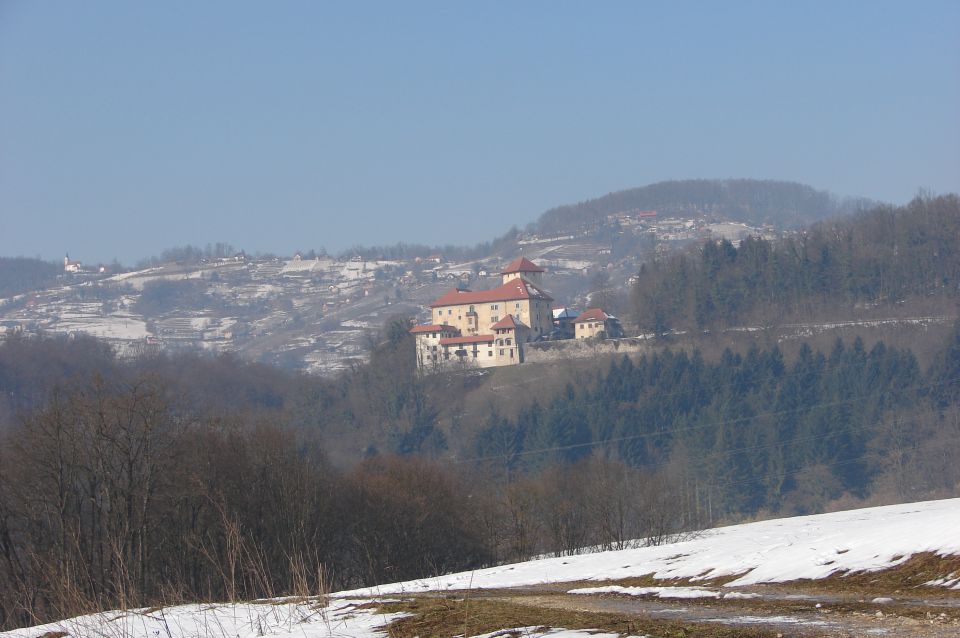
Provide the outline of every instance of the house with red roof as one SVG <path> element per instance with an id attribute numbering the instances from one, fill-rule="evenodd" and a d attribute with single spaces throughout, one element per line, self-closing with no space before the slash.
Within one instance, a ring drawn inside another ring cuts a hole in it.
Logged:
<path id="1" fill-rule="evenodd" d="M 415 337 L 418 364 L 422 370 L 441 369 L 448 364 L 455 363 L 488 367 L 519 364 L 523 362 L 524 354 L 523 347 L 529 340 L 529 327 L 509 314 L 491 326 L 491 334 L 462 335 L 458 329 L 448 325 L 438 324 L 419 325 L 409 330 Z"/>
<path id="2" fill-rule="evenodd" d="M 622 330 L 618 319 L 612 315 L 610 315 L 600 308 L 590 308 L 582 313 L 573 321 L 575 338 L 582 339 L 601 336 L 607 338 L 617 338 L 622 336 Z"/>
<path id="3" fill-rule="evenodd" d="M 542 286 L 542 274 L 545 270 L 524 257 L 520 257 L 511 262 L 501 273 L 504 285 L 510 280 L 518 276 L 522 277 L 528 281 L 540 286 Z"/>
<path id="4" fill-rule="evenodd" d="M 446 363 L 470 363 L 483 367 L 520 364 L 523 360 L 523 345 L 549 333 L 553 329 L 552 298 L 542 287 L 542 274 L 545 270 L 522 256 L 508 265 L 502 272 L 502 285 L 489 290 L 474 291 L 464 288 L 454 288 L 431 303 L 431 324 L 414 327 L 411 331 L 416 337 L 418 361 L 422 367 L 441 366 Z"/>

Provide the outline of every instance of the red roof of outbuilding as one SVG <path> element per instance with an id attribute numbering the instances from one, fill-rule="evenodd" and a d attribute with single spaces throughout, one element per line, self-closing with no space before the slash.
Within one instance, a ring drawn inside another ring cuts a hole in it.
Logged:
<path id="1" fill-rule="evenodd" d="M 523 327 L 524 328 L 529 327 L 522 322 L 514 318 L 512 314 L 509 314 L 491 326 L 491 329 L 503 329 Z"/>
<path id="2" fill-rule="evenodd" d="M 584 312 L 574 320 L 574 323 L 586 321 L 604 321 L 609 318 L 609 315 L 600 308 L 591 308 Z"/>
<path id="3" fill-rule="evenodd" d="M 444 338 L 440 340 L 440 345 L 454 345 L 476 343 L 492 343 L 495 339 L 494 335 L 474 335 L 470 336 L 465 336 Z"/>
<path id="4" fill-rule="evenodd" d="M 551 297 L 543 290 L 521 278 L 516 278 L 494 289 L 476 292 L 464 289 L 453 289 L 433 302 L 430 307 L 435 307 L 475 303 L 483 303 L 529 299 L 533 298 L 548 301 L 552 301 Z"/>
<path id="5" fill-rule="evenodd" d="M 455 332 L 459 329 L 449 325 L 429 324 L 427 325 L 417 325 L 410 329 L 409 333 L 415 333 L 449 331 Z"/>
<path id="6" fill-rule="evenodd" d="M 545 270 L 524 257 L 520 257 L 511 262 L 502 272 L 501 274 L 505 274 L 529 272 L 545 272 Z"/>

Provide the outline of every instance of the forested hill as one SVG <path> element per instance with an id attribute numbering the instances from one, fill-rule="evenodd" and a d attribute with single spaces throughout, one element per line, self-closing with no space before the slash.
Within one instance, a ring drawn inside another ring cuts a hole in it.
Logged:
<path id="1" fill-rule="evenodd" d="M 0 298 L 7 297 L 52 285 L 56 280 L 57 275 L 62 273 L 62 267 L 54 263 L 32 258 L 18 257 L 0 257 Z"/>
<path id="2" fill-rule="evenodd" d="M 640 329 L 662 333 L 668 330 L 718 328 L 742 325 L 764 326 L 832 317 L 852 318 L 857 309 L 903 307 L 952 314 L 960 294 L 960 197 L 950 195 L 933 198 L 917 198 L 904 207 L 879 207 L 848 218 L 822 223 L 774 242 L 752 237 L 735 246 L 730 242 L 710 243 L 645 264 L 632 291 L 633 317 Z"/>
<path id="3" fill-rule="evenodd" d="M 819 220 L 849 213 L 869 207 L 875 203 L 861 198 L 839 199 L 827 192 L 794 182 L 745 179 L 712 180 L 697 179 L 665 181 L 638 188 L 615 192 L 576 204 L 557 207 L 545 212 L 537 223 L 540 232 L 551 233 L 574 228 L 586 222 L 598 221 L 609 214 L 636 209 L 652 209 L 663 215 L 699 213 L 718 216 L 754 225 L 770 224 L 788 228 L 798 228 Z"/>

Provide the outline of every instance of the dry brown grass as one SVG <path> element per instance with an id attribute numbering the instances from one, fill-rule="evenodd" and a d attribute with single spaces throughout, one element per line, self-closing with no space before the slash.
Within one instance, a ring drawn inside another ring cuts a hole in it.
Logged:
<path id="1" fill-rule="evenodd" d="M 663 638 L 773 638 L 778 632 L 754 627 L 731 627 L 716 623 L 684 622 L 618 614 L 565 609 L 544 608 L 485 598 L 470 600 L 468 605 L 464 599 L 440 598 L 415 598 L 398 603 L 384 604 L 380 609 L 386 613 L 406 612 L 412 615 L 389 624 L 388 629 L 391 638 L 447 638 L 458 635 L 475 635 L 519 627 L 561 627 L 571 629 L 592 629 L 618 633 L 622 636 L 650 634 Z"/>
<path id="2" fill-rule="evenodd" d="M 743 573 L 732 574 L 709 578 L 707 576 L 711 569 L 693 578 L 655 578 L 653 573 L 622 578 L 603 580 L 587 580 L 538 585 L 535 589 L 554 589 L 558 591 L 569 591 L 570 589 L 613 586 L 634 587 L 677 587 L 681 586 L 709 588 L 714 587 L 720 587 L 741 577 Z M 509 590 L 513 593 L 518 590 Z"/>
<path id="3" fill-rule="evenodd" d="M 924 596 L 960 598 L 960 591 L 924 584 L 937 579 L 949 577 L 952 573 L 954 578 L 960 577 L 960 555 L 941 556 L 931 551 L 915 554 L 898 566 L 875 572 L 839 572 L 827 578 L 813 580 L 805 579 L 773 584 L 777 586 L 829 592 L 873 594 L 877 596 L 885 596 L 917 590 L 922 591 Z M 578 588 L 611 586 L 615 585 L 629 587 L 673 586 L 720 587 L 741 577 L 743 573 L 707 578 L 708 571 L 694 578 L 657 579 L 652 574 L 600 581 L 575 581 L 538 586 L 538 590 L 549 589 L 563 591 Z"/>
<path id="4" fill-rule="evenodd" d="M 960 577 L 960 556 L 954 555 L 942 556 L 932 552 L 916 553 L 898 566 L 874 572 L 837 573 L 825 579 L 792 581 L 786 585 L 826 591 L 875 593 L 880 596 L 907 592 L 913 590 L 922 590 L 925 596 L 931 594 L 941 597 L 960 597 L 960 591 L 924 584 L 931 581 L 949 576 Z"/>

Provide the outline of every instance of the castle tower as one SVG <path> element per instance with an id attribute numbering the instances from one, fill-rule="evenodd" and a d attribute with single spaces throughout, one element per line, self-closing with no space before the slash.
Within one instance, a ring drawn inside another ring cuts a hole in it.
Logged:
<path id="1" fill-rule="evenodd" d="M 542 286 L 542 274 L 545 270 L 523 256 L 512 261 L 502 272 L 502 281 L 504 284 L 513 279 L 521 277 L 538 286 Z"/>

